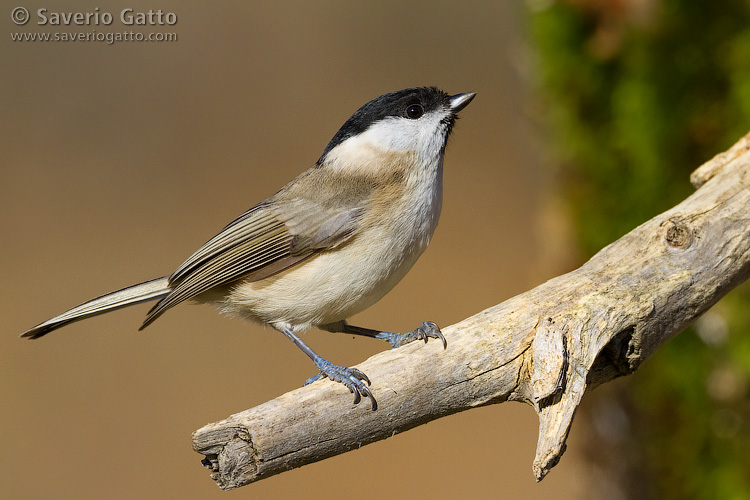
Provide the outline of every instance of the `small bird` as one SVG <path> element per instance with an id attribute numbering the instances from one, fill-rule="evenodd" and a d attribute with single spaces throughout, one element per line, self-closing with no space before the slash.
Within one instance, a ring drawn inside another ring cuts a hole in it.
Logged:
<path id="1" fill-rule="evenodd" d="M 425 322 L 413 331 L 401 334 L 348 325 L 346 319 L 374 304 L 398 283 L 426 248 L 437 225 L 442 203 L 442 175 L 445 146 L 459 113 L 477 95 L 473 92 L 450 95 L 434 87 L 418 87 L 385 94 L 360 107 L 335 134 L 316 163 L 272 196 L 240 215 L 187 259 L 171 274 L 97 297 L 36 326 L 20 336 L 35 339 L 75 321 L 139 303 L 156 300 L 140 329 L 145 328 L 170 308 L 186 300 L 217 305 L 223 312 L 266 324 L 283 333 L 313 361 L 320 372 L 305 383 L 325 378 L 344 384 L 354 395 L 355 405 L 364 397 L 370 398 L 372 410 L 378 409 L 367 375 L 358 369 L 335 365 L 319 356 L 297 334 L 311 327 L 387 340 L 394 348 L 416 340 L 440 339 L 446 349 L 447 343 L 435 322 Z"/>

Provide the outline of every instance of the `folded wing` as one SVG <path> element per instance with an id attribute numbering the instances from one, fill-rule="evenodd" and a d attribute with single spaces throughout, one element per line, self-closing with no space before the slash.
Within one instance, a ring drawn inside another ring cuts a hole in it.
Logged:
<path id="1" fill-rule="evenodd" d="M 184 262 L 169 278 L 171 292 L 160 300 L 150 311 L 141 328 L 145 328 L 168 309 L 179 303 L 217 286 L 227 284 L 240 279 L 255 281 L 268 277 L 292 266 L 320 251 L 335 247 L 354 235 L 362 212 L 361 208 L 337 209 L 325 209 L 316 203 L 306 200 L 296 199 L 280 203 L 261 203 L 237 218 Z"/>

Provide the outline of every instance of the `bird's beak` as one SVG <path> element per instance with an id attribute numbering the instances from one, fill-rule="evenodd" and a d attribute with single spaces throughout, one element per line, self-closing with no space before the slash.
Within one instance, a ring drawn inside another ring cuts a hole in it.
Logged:
<path id="1" fill-rule="evenodd" d="M 454 95 L 449 97 L 450 107 L 453 114 L 457 113 L 467 106 L 473 99 L 477 94 L 474 92 L 470 92 L 468 93 L 462 93 Z"/>

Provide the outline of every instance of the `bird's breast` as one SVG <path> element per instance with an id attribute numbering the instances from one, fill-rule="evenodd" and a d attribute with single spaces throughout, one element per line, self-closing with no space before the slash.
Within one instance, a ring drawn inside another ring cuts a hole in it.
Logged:
<path id="1" fill-rule="evenodd" d="M 441 161 L 432 170 L 421 175 L 406 176 L 400 181 L 379 187 L 373 195 L 355 235 L 339 246 L 319 253 L 286 271 L 256 282 L 242 282 L 232 289 L 224 304 L 225 310 L 243 315 L 262 322 L 287 324 L 297 329 L 340 321 L 365 309 L 380 299 L 400 281 L 427 247 L 437 225 L 442 203 Z"/>

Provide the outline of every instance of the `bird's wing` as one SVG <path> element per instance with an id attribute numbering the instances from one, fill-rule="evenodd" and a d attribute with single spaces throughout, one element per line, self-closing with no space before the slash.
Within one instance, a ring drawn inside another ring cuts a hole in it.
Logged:
<path id="1" fill-rule="evenodd" d="M 320 251 L 335 247 L 350 238 L 356 229 L 362 212 L 361 208 L 327 209 L 309 200 L 293 199 L 278 203 L 264 202 L 249 210 L 232 222 L 184 262 L 168 279 L 172 290 L 150 310 L 141 330 L 169 308 L 216 286 L 229 283 L 241 278 L 257 281 L 286 269 Z"/>

